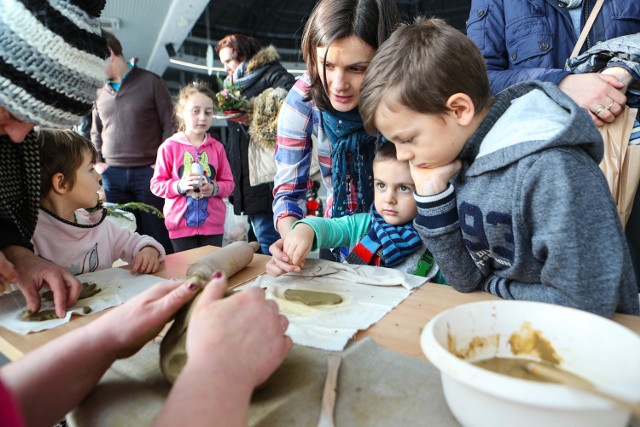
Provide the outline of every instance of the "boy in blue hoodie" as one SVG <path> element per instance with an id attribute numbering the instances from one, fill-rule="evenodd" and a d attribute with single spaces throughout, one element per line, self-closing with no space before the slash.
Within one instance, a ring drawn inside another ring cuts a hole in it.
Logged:
<path id="1" fill-rule="evenodd" d="M 401 27 L 378 50 L 363 81 L 360 108 L 365 127 L 371 133 L 378 131 L 396 145 L 398 159 L 410 161 L 418 210 L 415 226 L 450 284 L 461 292 L 484 290 L 505 299 L 531 300 L 571 306 L 609 317 L 615 312 L 639 314 L 638 295 L 628 250 L 607 184 L 597 165 L 603 154 L 602 141 L 588 114 L 551 83 L 527 82 L 512 86 L 492 99 L 483 57 L 473 42 L 464 35 L 441 20 L 418 18 L 415 23 Z"/>

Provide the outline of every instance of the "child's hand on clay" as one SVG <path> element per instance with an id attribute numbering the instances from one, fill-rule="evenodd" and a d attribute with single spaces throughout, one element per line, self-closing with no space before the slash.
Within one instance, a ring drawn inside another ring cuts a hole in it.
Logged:
<path id="1" fill-rule="evenodd" d="M 132 274 L 151 274 L 158 271 L 160 264 L 160 254 L 158 250 L 151 246 L 145 246 L 134 258 L 130 270 Z"/>
<path id="2" fill-rule="evenodd" d="M 461 169 L 461 160 L 456 160 L 451 163 L 442 166 L 425 168 L 416 167 L 410 161 L 410 170 L 412 178 L 415 184 L 416 193 L 421 196 L 429 196 L 439 194 L 447 189 L 449 180 Z"/>
<path id="3" fill-rule="evenodd" d="M 291 264 L 302 267 L 304 266 L 304 262 L 313 245 L 315 234 L 313 229 L 309 225 L 302 223 L 298 223 L 293 229 L 284 239 L 283 248 L 289 259 Z"/>
<path id="4" fill-rule="evenodd" d="M 291 272 L 300 272 L 300 267 L 291 263 L 289 258 L 283 250 L 283 246 L 284 242 L 283 239 L 279 239 L 270 246 L 269 250 L 272 256 L 272 257 L 266 265 L 266 270 L 269 275 L 276 277 Z"/>

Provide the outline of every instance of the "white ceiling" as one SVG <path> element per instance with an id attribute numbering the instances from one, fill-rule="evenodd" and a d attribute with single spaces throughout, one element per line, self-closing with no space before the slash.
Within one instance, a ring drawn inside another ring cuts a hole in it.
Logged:
<path id="1" fill-rule="evenodd" d="M 138 57 L 140 66 L 156 73 L 162 75 L 169 63 L 169 58 L 165 48 L 166 43 L 172 43 L 176 46 L 180 46 L 210 0 L 107 0 L 106 6 L 103 11 L 101 20 L 105 28 L 113 32 L 123 45 L 125 58 Z"/>

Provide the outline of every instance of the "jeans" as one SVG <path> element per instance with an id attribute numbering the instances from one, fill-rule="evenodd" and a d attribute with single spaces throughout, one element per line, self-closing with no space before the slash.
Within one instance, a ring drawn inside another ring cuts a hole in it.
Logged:
<path id="1" fill-rule="evenodd" d="M 153 195 L 150 190 L 150 181 L 153 175 L 154 170 L 151 166 L 131 167 L 119 167 L 111 166 L 101 175 L 106 198 L 108 202 L 115 203 L 140 202 L 153 206 L 162 211 L 164 204 L 164 199 Z M 137 233 L 149 235 L 159 242 L 164 247 L 167 254 L 173 253 L 173 248 L 163 219 L 149 213 L 132 210 L 137 222 Z"/>
<path id="2" fill-rule="evenodd" d="M 223 237 L 222 233 L 218 235 L 198 235 L 190 236 L 182 238 L 174 239 L 170 239 L 175 253 L 208 245 L 220 247 L 222 246 Z"/>
<path id="3" fill-rule="evenodd" d="M 254 232 L 258 242 L 260 245 L 262 253 L 266 255 L 271 255 L 269 251 L 269 246 L 281 237 L 273 225 L 273 215 L 269 213 L 267 214 L 260 214 L 248 215 L 249 221 Z"/>

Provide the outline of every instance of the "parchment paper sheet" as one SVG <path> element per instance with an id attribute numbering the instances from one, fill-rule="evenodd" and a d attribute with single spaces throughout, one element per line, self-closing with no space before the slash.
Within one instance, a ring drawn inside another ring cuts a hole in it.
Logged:
<path id="1" fill-rule="evenodd" d="M 379 267 L 348 265 L 322 260 L 308 260 L 305 269 L 299 274 L 289 274 L 278 277 L 263 275 L 237 289 L 255 286 L 264 288 L 268 299 L 274 300 L 278 305 L 281 313 L 289 319 L 289 327 L 287 333 L 296 344 L 332 351 L 341 351 L 358 330 L 364 330 L 379 320 L 411 294 L 412 290 L 426 282 L 425 278 L 409 275 L 396 270 Z M 288 301 L 283 297 L 286 289 L 299 289 L 334 293 L 341 296 L 343 301 L 336 305 L 308 306 L 299 302 Z"/>
<path id="2" fill-rule="evenodd" d="M 121 268 L 111 268 L 99 271 L 76 276 L 80 282 L 96 283 L 101 290 L 98 294 L 78 301 L 67 313 L 65 318 L 42 321 L 24 321 L 20 319 L 20 314 L 26 309 L 26 302 L 20 291 L 15 291 L 0 297 L 0 325 L 16 333 L 25 334 L 54 328 L 70 321 L 72 314 L 83 315 L 83 306 L 89 306 L 92 314 L 120 304 L 155 284 L 168 281 L 159 277 L 145 274 L 137 275 L 131 275 L 129 271 Z M 41 311 L 54 308 L 53 302 L 43 301 Z"/>

